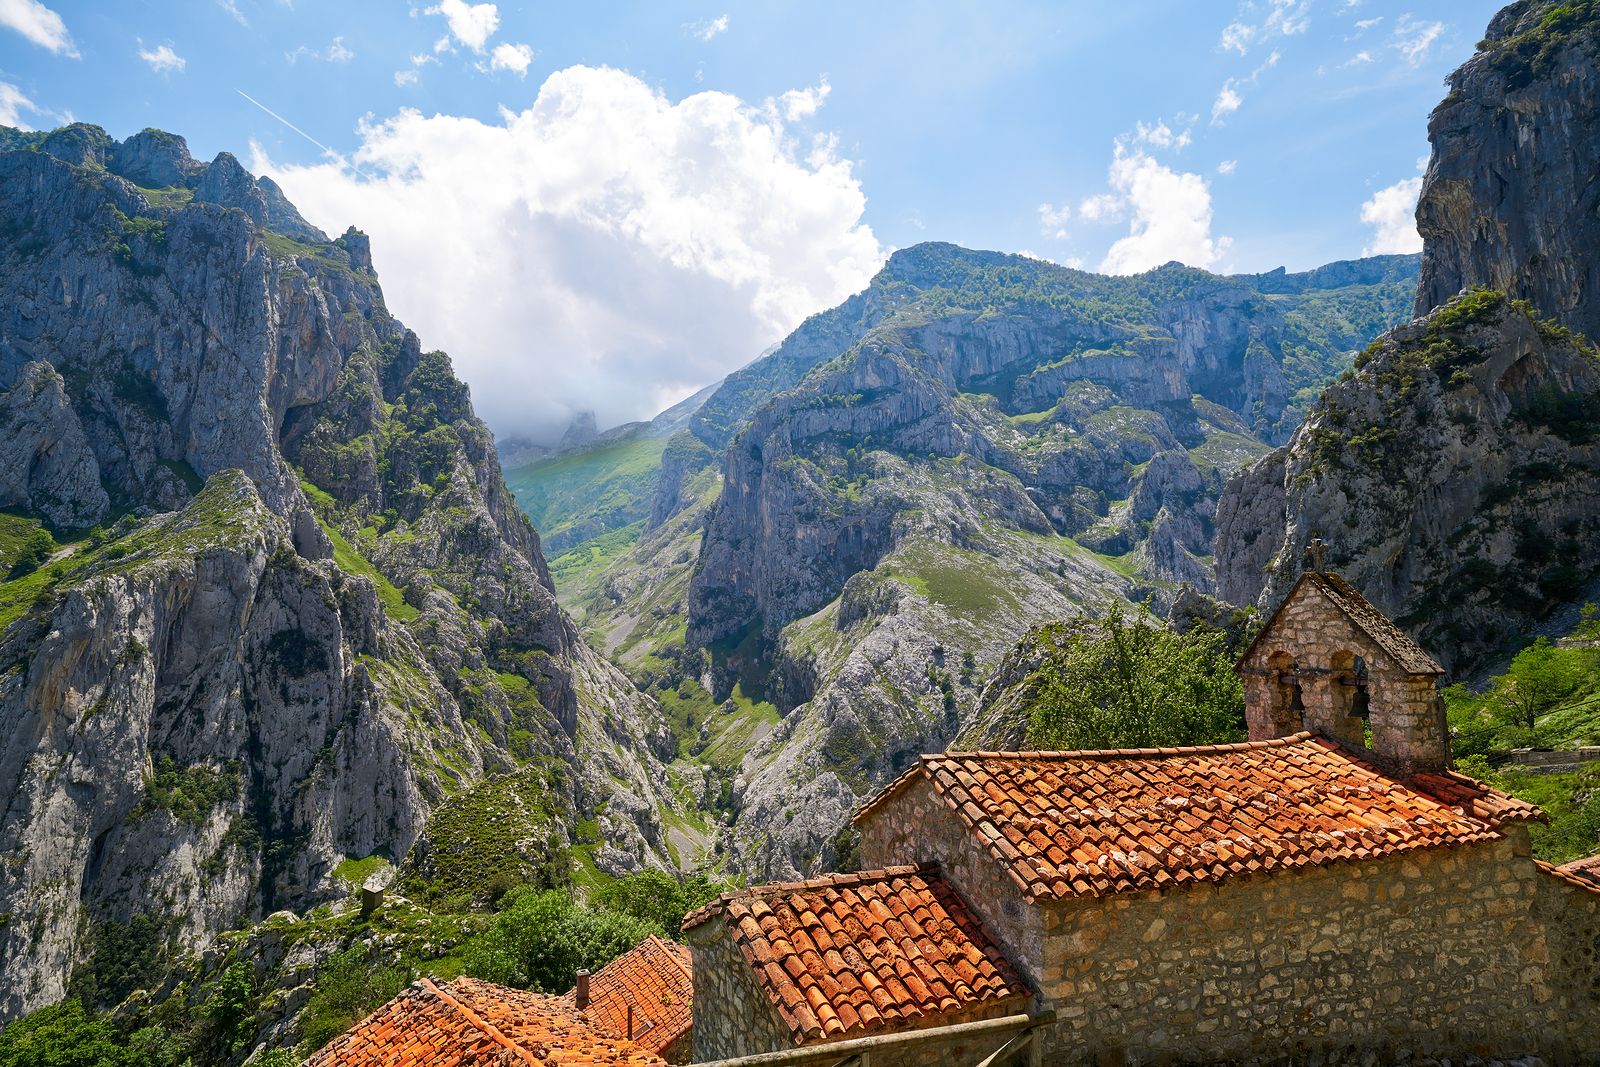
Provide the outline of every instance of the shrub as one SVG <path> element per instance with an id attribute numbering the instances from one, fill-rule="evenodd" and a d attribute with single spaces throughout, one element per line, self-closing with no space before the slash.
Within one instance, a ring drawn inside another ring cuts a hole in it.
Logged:
<path id="1" fill-rule="evenodd" d="M 463 947 L 467 974 L 492 981 L 548 993 L 564 993 L 574 985 L 577 969 L 596 970 L 652 935 L 665 933 L 659 924 L 623 914 L 576 904 L 567 893 L 557 890 L 542 891 L 520 890 L 507 895 L 508 905 L 490 930 Z"/>

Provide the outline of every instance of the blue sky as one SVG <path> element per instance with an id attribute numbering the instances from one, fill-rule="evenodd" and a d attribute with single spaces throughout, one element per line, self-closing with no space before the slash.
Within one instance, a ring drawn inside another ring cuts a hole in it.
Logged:
<path id="1" fill-rule="evenodd" d="M 392 304 L 429 344 L 451 349 L 494 425 L 541 432 L 581 406 L 599 409 L 603 422 L 638 417 L 747 360 L 804 316 L 859 288 L 887 251 L 929 238 L 1032 254 L 1072 265 L 1127 273 L 1173 257 L 1223 272 L 1294 268 L 1416 244 L 1408 221 L 1431 108 L 1499 5 L 1468 0 L 1277 0 L 1099 3 L 525 3 L 196 0 L 187 3 L 0 0 L 0 119 L 43 129 L 70 118 L 98 123 L 120 137 L 152 124 L 184 135 L 200 159 L 225 149 L 278 178 L 314 222 L 336 232 L 352 221 L 368 231 Z"/>

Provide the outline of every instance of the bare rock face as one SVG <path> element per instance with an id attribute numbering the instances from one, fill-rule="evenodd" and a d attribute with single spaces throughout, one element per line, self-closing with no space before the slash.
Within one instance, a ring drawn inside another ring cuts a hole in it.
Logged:
<path id="1" fill-rule="evenodd" d="M 1546 612 L 1586 597 L 1596 539 L 1594 418 L 1600 412 L 1594 351 L 1583 335 L 1600 331 L 1600 269 L 1592 252 L 1600 236 L 1600 191 L 1592 180 L 1600 155 L 1600 75 L 1595 74 L 1600 35 L 1593 5 L 1522 0 L 1497 13 L 1477 54 L 1450 77 L 1450 92 L 1429 121 L 1433 148 L 1416 215 L 1425 243 L 1415 322 L 1386 334 L 1353 378 L 1330 387 L 1288 444 L 1230 482 L 1217 510 L 1216 591 L 1232 603 L 1271 606 L 1285 593 L 1302 566 L 1307 539 L 1318 534 L 1329 544 L 1329 561 L 1454 669 L 1487 667 L 1502 641 L 1527 632 Z"/>
<path id="2" fill-rule="evenodd" d="M 1467 287 L 1484 285 L 1530 301 L 1540 312 L 1592 337 L 1600 335 L 1600 263 L 1593 251 L 1600 243 L 1600 190 L 1593 181 L 1600 145 L 1600 26 L 1588 4 L 1560 4 L 1550 0 L 1519 0 L 1495 15 L 1477 54 L 1451 76 L 1449 93 L 1430 118 L 1429 133 L 1433 147 L 1416 216 L 1425 243 L 1416 314 L 1421 316 Z"/>
<path id="3" fill-rule="evenodd" d="M 1384 336 L 1354 376 L 1330 387 L 1288 445 L 1230 481 L 1217 513 L 1218 592 L 1233 603 L 1275 605 L 1299 575 L 1310 538 L 1319 536 L 1329 545 L 1328 562 L 1455 670 L 1473 667 L 1557 606 L 1579 597 L 1600 571 L 1592 565 L 1600 546 L 1600 356 L 1571 332 L 1494 291 L 1478 291 Z"/>
<path id="4" fill-rule="evenodd" d="M 547 830 L 564 845 L 577 822 L 594 818 L 610 847 L 594 861 L 614 871 L 667 862 L 660 816 L 674 807 L 658 758 L 669 744 L 659 708 L 584 645 L 556 602 L 537 536 L 506 490 L 490 437 L 443 353 L 429 352 L 385 310 L 365 237 L 354 230 L 332 243 L 226 153 L 208 166 L 190 160 L 181 138 L 151 130 L 118 145 L 92 126 L 47 134 L 0 134 L 0 506 L 55 534 L 55 554 L 0 586 L 0 969 L 0 1021 L 58 999 L 98 929 L 145 914 L 156 920 L 170 948 L 188 947 L 282 909 L 301 910 L 339 894 L 332 872 L 345 859 L 405 857 L 446 799 L 501 776 L 539 770 Z"/>

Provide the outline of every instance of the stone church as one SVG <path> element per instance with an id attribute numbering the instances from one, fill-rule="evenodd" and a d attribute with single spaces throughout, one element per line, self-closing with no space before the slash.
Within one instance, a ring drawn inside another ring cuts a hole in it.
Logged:
<path id="1" fill-rule="evenodd" d="M 1434 660 L 1338 576 L 1314 571 L 1304 575 L 1238 663 L 1246 690 L 1248 742 L 1188 748 L 1063 752 L 954 752 L 926 756 L 856 814 L 867 872 L 733 891 L 686 919 L 683 936 L 693 955 L 694 1059 L 701 1062 L 784 1049 L 914 1032 L 928 1040 L 873 1051 L 871 1063 L 975 1063 L 1015 1037 L 996 1020 L 1025 1020 L 1030 1059 L 1043 1063 L 1340 1062 L 1358 1056 L 1510 1059 L 1535 1054 L 1553 1063 L 1600 1062 L 1600 885 L 1591 862 L 1556 868 L 1532 859 L 1526 825 L 1544 817 L 1538 809 L 1453 771 Z"/>

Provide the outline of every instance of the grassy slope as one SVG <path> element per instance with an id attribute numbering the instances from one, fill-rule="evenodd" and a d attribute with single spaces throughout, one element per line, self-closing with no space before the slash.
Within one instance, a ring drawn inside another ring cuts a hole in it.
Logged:
<path id="1" fill-rule="evenodd" d="M 518 503 L 529 516 L 548 548 L 550 566 L 558 587 L 580 584 L 630 549 L 640 538 L 659 474 L 666 439 L 641 435 L 544 459 L 505 472 L 506 481 Z"/>

